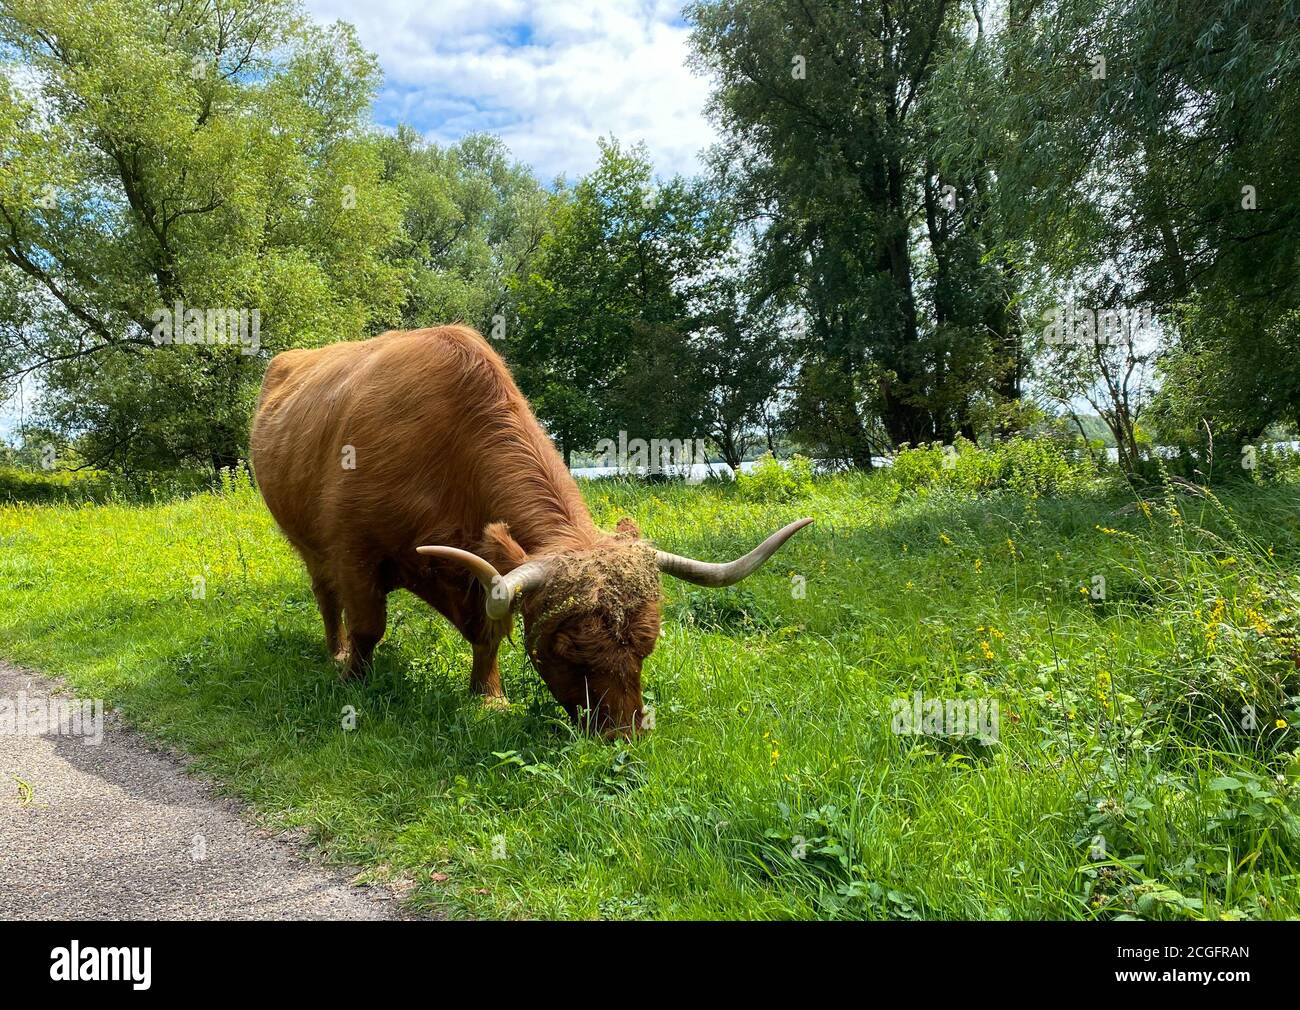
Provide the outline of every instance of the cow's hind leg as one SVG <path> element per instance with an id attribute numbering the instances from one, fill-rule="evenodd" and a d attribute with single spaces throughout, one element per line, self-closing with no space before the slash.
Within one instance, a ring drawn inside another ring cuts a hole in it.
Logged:
<path id="1" fill-rule="evenodd" d="M 343 675 L 345 679 L 364 678 L 370 667 L 374 649 L 383 636 L 386 628 L 386 594 L 375 584 L 369 582 L 350 585 L 342 591 L 342 604 L 347 627 L 348 645 L 346 664 Z"/>

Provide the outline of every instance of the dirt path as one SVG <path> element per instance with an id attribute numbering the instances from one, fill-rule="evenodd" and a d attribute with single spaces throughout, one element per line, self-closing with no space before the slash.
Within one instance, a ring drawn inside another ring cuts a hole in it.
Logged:
<path id="1" fill-rule="evenodd" d="M 13 712 L 22 693 L 29 709 L 42 706 L 57 692 L 57 682 L 0 663 L 0 919 L 389 919 L 405 917 L 386 891 L 351 887 L 344 875 L 308 863 L 295 844 L 265 836 L 241 817 L 239 805 L 215 795 L 206 782 L 186 775 L 182 767 L 105 713 L 102 740 L 97 746 L 67 735 L 6 732 L 5 705 Z"/>

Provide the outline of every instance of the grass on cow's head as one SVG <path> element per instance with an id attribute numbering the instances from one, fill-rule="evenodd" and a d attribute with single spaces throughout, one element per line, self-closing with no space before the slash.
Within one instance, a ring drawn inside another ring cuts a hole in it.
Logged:
<path id="1" fill-rule="evenodd" d="M 647 543 L 620 537 L 593 550 L 557 555 L 552 562 L 545 585 L 536 591 L 536 617 L 528 623 L 530 642 L 565 618 L 594 613 L 604 614 L 611 628 L 617 632 L 628 624 L 632 614 L 660 597 L 660 579 L 654 548 Z"/>

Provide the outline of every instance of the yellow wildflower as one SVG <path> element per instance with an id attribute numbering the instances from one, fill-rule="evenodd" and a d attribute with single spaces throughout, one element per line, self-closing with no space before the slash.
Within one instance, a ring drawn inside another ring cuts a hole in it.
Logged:
<path id="1" fill-rule="evenodd" d="M 1218 633 L 1218 626 L 1223 616 L 1226 602 L 1221 598 L 1216 598 L 1214 607 L 1209 617 L 1205 623 L 1207 647 L 1213 652 Z"/>
<path id="2" fill-rule="evenodd" d="M 1247 605 L 1245 612 L 1253 627 L 1259 635 L 1268 635 L 1273 631 L 1272 627 L 1266 619 L 1257 611 Z"/>
<path id="3" fill-rule="evenodd" d="M 1097 684 L 1096 696 L 1108 713 L 1111 708 L 1110 692 L 1111 690 L 1111 676 L 1108 671 L 1098 671 L 1096 680 Z"/>

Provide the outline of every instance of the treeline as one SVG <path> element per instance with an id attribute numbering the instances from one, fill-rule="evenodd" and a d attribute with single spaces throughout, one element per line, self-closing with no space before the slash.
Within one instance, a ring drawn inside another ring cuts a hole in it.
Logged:
<path id="1" fill-rule="evenodd" d="M 498 345 L 565 455 L 589 453 L 602 438 L 707 438 L 733 466 L 756 450 L 787 445 L 859 468 L 899 445 L 1005 436 L 1060 414 L 1085 431 L 1084 414 L 1102 417 L 1126 467 L 1138 468 L 1151 442 L 1179 445 L 1201 461 L 1300 419 L 1300 306 L 1296 284 L 1300 217 L 1293 170 L 1300 158 L 1300 1 L 1265 6 L 1232 0 L 815 2 L 730 0 L 688 6 L 694 66 L 712 82 L 711 110 L 722 139 L 697 178 L 660 177 L 643 147 L 605 141 L 597 168 L 576 182 L 541 180 L 490 136 L 438 147 L 406 127 L 384 134 L 369 121 L 380 70 L 347 25 L 314 26 L 295 0 L 194 4 L 153 0 L 7 0 L 0 20 L 0 397 L 25 379 L 36 409 L 23 430 L 23 459 L 56 445 L 61 462 L 129 472 L 229 466 L 244 456 L 249 419 L 265 362 L 278 350 L 463 319 Z M 216 325 L 231 309 L 252 315 L 237 341 Z M 160 343 L 160 312 L 174 324 Z"/>

